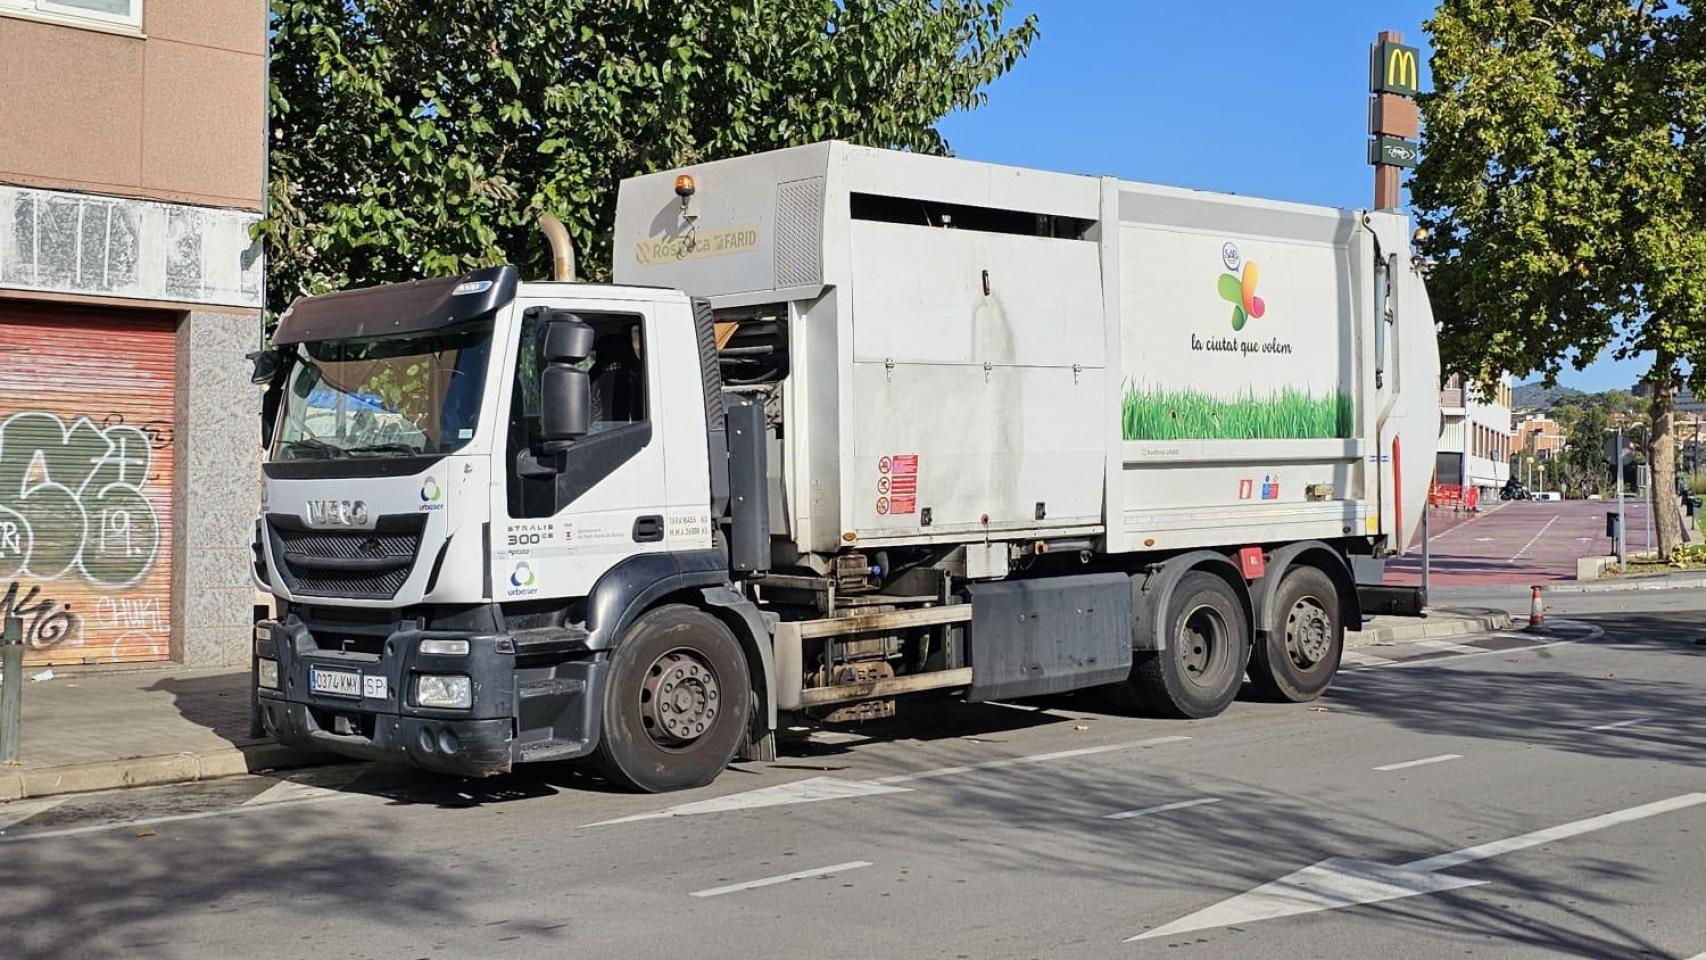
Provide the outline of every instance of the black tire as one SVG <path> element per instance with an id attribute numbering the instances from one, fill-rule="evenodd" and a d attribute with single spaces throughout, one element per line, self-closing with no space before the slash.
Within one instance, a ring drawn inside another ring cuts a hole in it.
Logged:
<path id="1" fill-rule="evenodd" d="M 1193 719 L 1211 717 L 1223 712 L 1238 694 L 1249 655 L 1249 627 L 1243 602 L 1228 581 L 1206 571 L 1194 570 L 1183 575 L 1173 591 L 1166 614 L 1166 650 L 1136 654 L 1127 687 L 1138 705 L 1146 711 L 1165 716 Z"/>
<path id="2" fill-rule="evenodd" d="M 668 605 L 647 612 L 630 626 L 615 649 L 605 690 L 602 735 L 595 755 L 598 768 L 616 785 L 644 792 L 664 792 L 702 786 L 714 780 L 733 758 L 747 729 L 751 692 L 747 663 L 739 643 L 728 627 L 711 615 L 688 606 Z"/>
<path id="3" fill-rule="evenodd" d="M 1338 588 L 1327 574 L 1315 567 L 1297 566 L 1285 573 L 1272 600 L 1273 621 L 1265 642 L 1255 644 L 1249 671 L 1252 687 L 1264 699 L 1292 702 L 1305 702 L 1319 698 L 1330 686 L 1339 668 L 1345 642 Z"/>

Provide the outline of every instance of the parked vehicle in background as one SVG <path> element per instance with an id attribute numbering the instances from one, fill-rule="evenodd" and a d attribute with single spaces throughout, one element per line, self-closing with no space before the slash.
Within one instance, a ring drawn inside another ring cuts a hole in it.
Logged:
<path id="1" fill-rule="evenodd" d="M 1500 499 L 1505 501 L 1514 500 L 1524 500 L 1531 499 L 1532 495 L 1528 489 L 1513 477 L 1508 480 L 1500 490 Z"/>
<path id="2" fill-rule="evenodd" d="M 1418 534 L 1440 431 L 1436 330 L 1406 217 L 1393 212 L 1332 209 L 825 143 L 636 178 L 620 187 L 613 285 L 521 281 L 514 267 L 297 300 L 258 365 L 278 411 L 256 543 L 256 577 L 281 612 L 256 630 L 258 694 L 266 729 L 286 743 L 460 774 L 493 775 L 521 762 L 591 757 L 615 783 L 648 791 L 707 784 L 733 757 L 773 757 L 775 731 L 792 715 L 840 722 L 894 714 L 897 698 L 934 690 L 978 702 L 1104 686 L 1119 703 L 1181 718 L 1217 715 L 1249 681 L 1274 700 L 1309 701 L 1326 690 L 1364 613 L 1420 613 L 1419 590 L 1382 586 L 1383 564 Z"/>

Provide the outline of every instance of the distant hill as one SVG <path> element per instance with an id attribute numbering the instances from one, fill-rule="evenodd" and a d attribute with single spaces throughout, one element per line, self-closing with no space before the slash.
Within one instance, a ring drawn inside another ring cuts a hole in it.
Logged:
<path id="1" fill-rule="evenodd" d="M 1588 396 L 1581 391 L 1566 387 L 1557 387 L 1547 388 L 1539 381 L 1516 385 L 1512 392 L 1513 410 L 1518 411 L 1536 411 L 1549 409 L 1561 403 L 1579 399 Z"/>

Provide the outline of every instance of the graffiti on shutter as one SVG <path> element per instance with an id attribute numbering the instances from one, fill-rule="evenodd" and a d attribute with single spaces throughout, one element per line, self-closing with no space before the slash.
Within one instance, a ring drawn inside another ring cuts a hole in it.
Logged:
<path id="1" fill-rule="evenodd" d="M 170 538 L 173 378 L 170 324 L 156 321 L 101 324 L 95 315 L 50 319 L 0 311 L 0 364 L 6 372 L 0 391 L 0 615 L 19 617 L 30 660 L 41 664 L 163 659 L 169 654 L 171 565 Z M 105 352 L 111 376 L 92 377 L 80 369 Z"/>

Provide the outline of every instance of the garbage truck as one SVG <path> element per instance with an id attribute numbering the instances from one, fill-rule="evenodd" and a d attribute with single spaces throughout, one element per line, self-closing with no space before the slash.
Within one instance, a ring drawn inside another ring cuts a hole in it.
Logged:
<path id="1" fill-rule="evenodd" d="M 273 738 L 292 745 L 477 777 L 537 761 L 587 760 L 622 787 L 657 792 L 707 784 L 732 761 L 773 759 L 778 729 L 890 717 L 924 693 L 975 703 L 1096 689 L 1114 706 L 1189 719 L 1217 715 L 1240 693 L 1296 703 L 1320 697 L 1336 675 L 1346 633 L 1373 613 L 1418 614 L 1426 598 L 1382 583 L 1382 565 L 1416 538 L 1440 431 L 1436 332 L 1408 219 L 1397 211 L 1336 209 L 824 142 L 636 177 L 619 186 L 611 284 L 577 283 L 559 230 L 554 279 L 526 280 L 511 266 L 298 299 L 282 316 L 254 374 L 266 386 L 264 487 L 253 571 L 277 612 L 254 629 L 254 672 L 259 719 Z"/>

